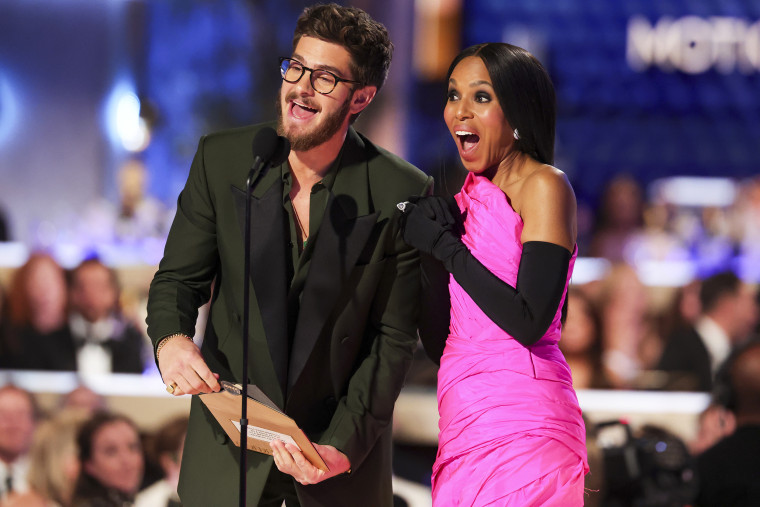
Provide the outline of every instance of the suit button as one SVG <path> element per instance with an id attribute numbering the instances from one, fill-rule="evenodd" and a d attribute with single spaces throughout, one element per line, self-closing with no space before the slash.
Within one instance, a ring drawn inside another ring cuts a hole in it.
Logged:
<path id="1" fill-rule="evenodd" d="M 341 344 L 343 344 L 347 341 L 349 340 L 350 336 L 344 336 L 341 340 Z"/>

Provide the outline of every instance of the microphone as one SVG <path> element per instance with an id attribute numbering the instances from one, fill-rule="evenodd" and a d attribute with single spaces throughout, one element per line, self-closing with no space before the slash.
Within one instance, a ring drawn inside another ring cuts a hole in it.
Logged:
<path id="1" fill-rule="evenodd" d="M 251 232 L 251 191 L 266 172 L 270 166 L 282 164 L 287 158 L 290 150 L 290 142 L 284 137 L 280 136 L 270 127 L 264 127 L 258 131 L 252 142 L 252 150 L 254 159 L 246 183 L 245 227 L 243 277 L 244 284 L 243 297 L 243 307 L 242 366 L 241 383 L 244 393 L 241 397 L 240 439 L 239 490 L 240 507 L 246 506 L 247 441 L 248 435 L 247 403 L 248 365 L 249 338 L 248 334 L 249 322 L 249 294 Z"/>
<path id="2" fill-rule="evenodd" d="M 254 187 L 257 181 L 265 174 L 267 169 L 271 166 L 282 164 L 287 158 L 290 151 L 290 143 L 287 138 L 278 135 L 272 127 L 264 127 L 258 131 L 252 142 L 252 150 L 254 159 L 247 182 L 249 190 Z M 256 174 L 255 179 L 252 177 Z"/>

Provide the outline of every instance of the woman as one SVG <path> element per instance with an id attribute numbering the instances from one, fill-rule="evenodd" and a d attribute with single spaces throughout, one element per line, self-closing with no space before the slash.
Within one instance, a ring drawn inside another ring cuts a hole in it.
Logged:
<path id="1" fill-rule="evenodd" d="M 573 385 L 575 389 L 605 389 L 609 387 L 602 361 L 602 343 L 600 315 L 593 300 L 583 289 L 571 287 L 566 297 L 567 301 L 567 318 L 562 327 L 562 337 L 559 346 L 573 374 Z"/>
<path id="2" fill-rule="evenodd" d="M 99 411 L 80 428 L 77 439 L 82 469 L 75 491 L 73 507 L 121 507 L 132 505 L 143 478 L 144 460 L 141 441 L 137 429 L 132 421 L 125 416 Z"/>
<path id="3" fill-rule="evenodd" d="M 76 370 L 75 345 L 67 323 L 67 288 L 64 270 L 51 255 L 41 252 L 36 252 L 15 272 L 11 280 L 7 295 L 8 320 L 3 341 L 0 345 L 0 367 L 14 369 L 51 370 Z"/>
<path id="4" fill-rule="evenodd" d="M 86 414 L 77 410 L 69 410 L 61 412 L 51 419 L 43 421 L 35 432 L 34 438 L 30 452 L 30 464 L 28 477 L 29 491 L 12 498 L 4 507 L 66 507 L 71 505 L 74 487 L 80 472 L 80 467 L 76 442 L 76 437 L 79 426 L 85 421 Z"/>
<path id="5" fill-rule="evenodd" d="M 404 240 L 442 262 L 452 276 L 449 285 L 451 310 L 448 337 L 437 337 L 429 329 L 441 328 L 439 322 L 422 322 L 421 334 L 429 351 L 440 350 L 440 342 L 446 339 L 438 376 L 439 448 L 433 471 L 433 499 L 435 506 L 494 505 L 583 505 L 584 474 L 588 471 L 585 444 L 585 430 L 568 367 L 557 346 L 560 336 L 562 307 L 576 256 L 576 204 L 573 191 L 564 174 L 552 166 L 555 118 L 555 101 L 552 83 L 540 63 L 524 49 L 501 43 L 488 43 L 467 48 L 455 58 L 448 72 L 448 98 L 443 115 L 468 174 L 454 207 L 441 197 L 422 198 L 404 208 Z"/>

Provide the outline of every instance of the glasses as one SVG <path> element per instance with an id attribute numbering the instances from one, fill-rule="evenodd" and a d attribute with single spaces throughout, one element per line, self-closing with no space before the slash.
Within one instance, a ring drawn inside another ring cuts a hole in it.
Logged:
<path id="1" fill-rule="evenodd" d="M 303 75 L 305 71 L 309 71 L 311 85 L 316 92 L 326 95 L 332 92 L 339 82 L 344 82 L 362 85 L 362 82 L 342 78 L 327 70 L 308 68 L 293 58 L 280 57 L 280 70 L 283 80 L 290 83 L 295 83 L 299 81 Z"/>

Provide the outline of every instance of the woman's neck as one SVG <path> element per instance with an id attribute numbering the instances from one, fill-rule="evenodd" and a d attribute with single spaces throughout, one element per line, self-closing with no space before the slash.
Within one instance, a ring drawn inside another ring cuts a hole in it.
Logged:
<path id="1" fill-rule="evenodd" d="M 528 164 L 529 156 L 517 150 L 513 150 L 495 167 L 486 171 L 486 174 L 493 183 L 503 189 L 524 178 L 527 174 L 525 170 Z"/>
<path id="2" fill-rule="evenodd" d="M 534 160 L 524 153 L 515 150 L 509 153 L 495 168 L 487 170 L 485 174 L 496 186 L 507 192 L 511 185 L 523 180 L 532 173 L 530 161 Z"/>

